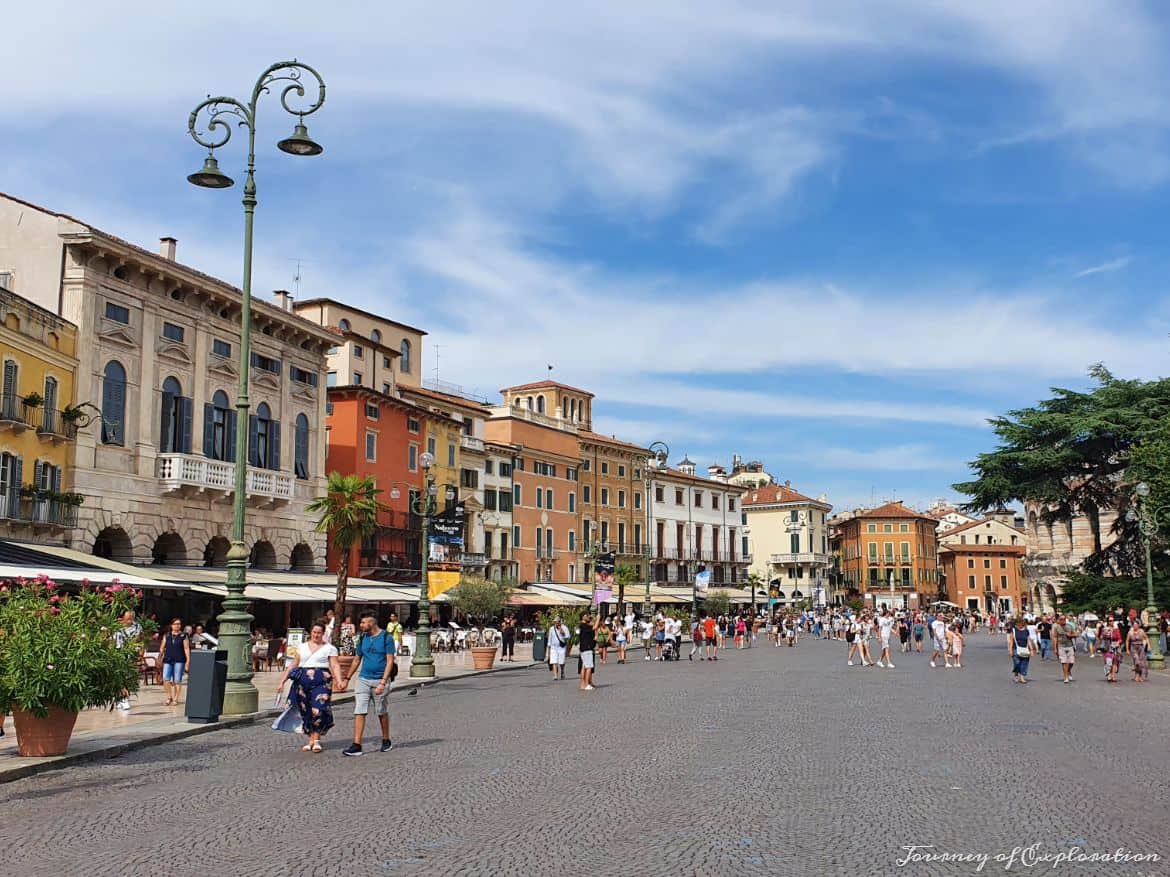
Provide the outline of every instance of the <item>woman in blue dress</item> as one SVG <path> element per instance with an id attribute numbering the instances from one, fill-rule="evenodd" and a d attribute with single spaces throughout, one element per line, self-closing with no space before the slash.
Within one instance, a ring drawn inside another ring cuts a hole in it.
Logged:
<path id="1" fill-rule="evenodd" d="M 309 640 L 299 646 L 296 656 L 281 678 L 277 688 L 282 688 L 286 679 L 291 679 L 293 684 L 289 696 L 294 699 L 302 720 L 302 729 L 308 737 L 308 743 L 302 747 L 302 751 L 317 753 L 322 751 L 320 738 L 332 728 L 334 723 L 331 706 L 331 698 L 334 680 L 342 680 L 337 648 L 325 641 L 325 624 L 317 621 L 311 628 Z"/>

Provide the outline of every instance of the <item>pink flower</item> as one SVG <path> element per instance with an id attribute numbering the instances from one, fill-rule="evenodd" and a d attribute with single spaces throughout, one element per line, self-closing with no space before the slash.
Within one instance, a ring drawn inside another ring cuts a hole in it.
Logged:
<path id="1" fill-rule="evenodd" d="M 60 610 L 59 606 L 55 605 L 54 605 L 50 607 L 51 609 L 52 614 L 56 615 L 60 614 Z"/>
<path id="2" fill-rule="evenodd" d="M 46 664 L 46 669 L 51 671 L 55 669 L 55 665 L 51 664 Z"/>
<path id="3" fill-rule="evenodd" d="M 61 598 L 57 595 L 52 595 L 50 598 L 50 603 L 55 604 L 59 603 L 60 599 Z"/>

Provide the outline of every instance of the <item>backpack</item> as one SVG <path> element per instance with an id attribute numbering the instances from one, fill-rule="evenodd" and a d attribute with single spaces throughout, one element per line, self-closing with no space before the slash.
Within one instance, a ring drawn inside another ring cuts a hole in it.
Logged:
<path id="1" fill-rule="evenodd" d="M 398 674 L 398 667 L 396 657 L 396 643 L 395 645 L 395 651 L 386 653 L 387 660 L 390 665 L 390 672 L 389 679 L 392 684 Z M 362 655 L 362 644 L 365 638 L 365 634 L 360 634 L 355 645 L 355 654 Z M 380 633 L 382 640 L 383 650 L 385 650 L 385 640 L 390 631 L 383 629 Z M 395 643 L 392 634 L 390 637 L 392 643 Z"/>

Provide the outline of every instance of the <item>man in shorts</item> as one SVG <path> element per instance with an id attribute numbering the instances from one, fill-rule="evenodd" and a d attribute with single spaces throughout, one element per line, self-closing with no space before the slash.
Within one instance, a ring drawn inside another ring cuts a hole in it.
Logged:
<path id="1" fill-rule="evenodd" d="M 1056 643 L 1058 659 L 1061 665 L 1063 676 L 1063 684 L 1069 684 L 1072 680 L 1071 674 L 1075 661 L 1075 644 L 1080 632 L 1073 618 L 1062 613 L 1057 616 L 1056 622 L 1052 629 Z"/>
<path id="2" fill-rule="evenodd" d="M 942 658 L 945 667 L 950 668 L 950 663 L 947 653 L 946 639 L 947 623 L 941 615 L 933 618 L 930 624 L 930 630 L 932 641 L 932 652 L 930 662 L 931 668 L 936 667 L 936 658 Z"/>
<path id="3" fill-rule="evenodd" d="M 894 669 L 890 652 L 890 642 L 895 620 L 888 607 L 884 607 L 877 621 L 877 625 L 881 650 L 877 666 L 883 668 L 888 664 L 889 669 Z"/>
<path id="4" fill-rule="evenodd" d="M 355 659 L 349 678 L 356 677 L 354 687 L 354 709 L 355 719 L 353 743 L 342 752 L 347 756 L 359 756 L 363 754 L 362 741 L 366 718 L 372 706 L 381 726 L 382 738 L 381 753 L 392 749 L 388 711 L 388 699 L 396 667 L 395 659 L 396 651 L 394 639 L 387 630 L 380 629 L 374 612 L 366 611 L 360 615 L 360 635 L 356 646 Z M 348 679 L 342 681 L 341 691 L 348 687 Z"/>
<path id="5" fill-rule="evenodd" d="M 654 624 L 651 618 L 645 617 L 639 622 L 640 630 L 640 634 L 644 650 L 644 660 L 648 661 L 652 660 L 651 645 L 654 635 Z"/>
<path id="6" fill-rule="evenodd" d="M 590 614 L 586 611 L 581 617 L 578 632 L 578 642 L 581 664 L 580 689 L 586 691 L 594 691 L 592 683 L 594 667 L 594 651 L 596 644 L 596 631 L 600 621 L 595 625 Z"/>

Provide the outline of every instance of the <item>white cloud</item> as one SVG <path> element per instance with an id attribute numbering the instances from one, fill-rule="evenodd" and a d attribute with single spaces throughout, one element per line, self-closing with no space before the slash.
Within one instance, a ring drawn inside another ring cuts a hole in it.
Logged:
<path id="1" fill-rule="evenodd" d="M 908 444 L 863 449 L 832 446 L 820 448 L 809 448 L 787 457 L 828 469 L 875 471 L 946 471 L 957 475 L 965 471 L 966 462 L 939 456 L 935 448 L 926 444 L 912 443 Z"/>
<path id="2" fill-rule="evenodd" d="M 1077 279 L 1100 274 L 1116 272 L 1122 270 L 1127 267 L 1132 261 L 1131 257 L 1125 256 L 1109 260 L 1079 271 L 1072 276 Z"/>

